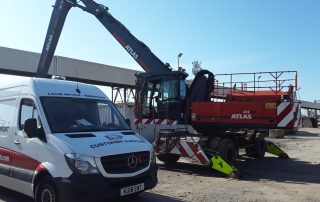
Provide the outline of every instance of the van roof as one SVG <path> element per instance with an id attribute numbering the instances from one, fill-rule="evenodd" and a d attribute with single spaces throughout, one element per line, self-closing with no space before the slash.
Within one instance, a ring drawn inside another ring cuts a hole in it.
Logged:
<path id="1" fill-rule="evenodd" d="M 109 100 L 107 97 L 100 89 L 93 85 L 83 83 L 64 80 L 49 79 L 39 78 L 24 78 L 17 81 L 8 82 L 10 83 L 0 85 L 0 90 L 3 89 L 22 86 L 29 86 L 32 90 L 36 96 L 44 96 L 73 97 L 84 98 L 101 99 L 105 99 Z"/>

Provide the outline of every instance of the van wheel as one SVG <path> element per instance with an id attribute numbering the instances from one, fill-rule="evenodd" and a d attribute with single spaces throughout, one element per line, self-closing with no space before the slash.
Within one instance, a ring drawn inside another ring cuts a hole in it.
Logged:
<path id="1" fill-rule="evenodd" d="M 46 176 L 39 182 L 36 188 L 35 195 L 35 202 L 59 202 L 59 196 L 57 187 L 52 177 L 48 176 Z"/>

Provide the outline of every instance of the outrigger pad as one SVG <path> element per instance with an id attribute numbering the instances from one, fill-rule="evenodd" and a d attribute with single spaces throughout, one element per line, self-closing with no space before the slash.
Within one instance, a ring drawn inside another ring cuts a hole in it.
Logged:
<path id="1" fill-rule="evenodd" d="M 286 153 L 275 144 L 271 142 L 267 141 L 265 141 L 266 145 L 266 152 L 270 153 L 277 156 L 281 159 L 288 159 L 290 158 L 287 153 Z"/>
<path id="2" fill-rule="evenodd" d="M 240 178 L 241 176 L 237 169 L 233 166 L 227 163 L 223 158 L 218 155 L 213 155 L 215 156 L 212 156 L 210 160 L 211 160 L 211 168 L 213 168 L 213 169 L 228 175 L 229 177 L 236 178 Z"/>

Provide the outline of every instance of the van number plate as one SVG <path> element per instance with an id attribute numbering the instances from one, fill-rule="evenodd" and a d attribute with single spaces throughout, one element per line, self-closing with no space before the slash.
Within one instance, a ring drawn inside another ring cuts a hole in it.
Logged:
<path id="1" fill-rule="evenodd" d="M 144 190 L 144 183 L 140 183 L 142 184 L 139 184 L 123 188 L 121 188 L 120 192 L 120 196 L 122 196 L 134 193 L 139 192 L 143 190 Z"/>

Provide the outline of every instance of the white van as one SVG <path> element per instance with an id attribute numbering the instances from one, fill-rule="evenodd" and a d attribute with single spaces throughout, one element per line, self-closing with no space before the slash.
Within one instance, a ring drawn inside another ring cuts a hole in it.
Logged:
<path id="1" fill-rule="evenodd" d="M 104 93 L 95 86 L 70 81 L 32 78 L 27 78 L 21 81 L 7 85 L 0 86 L 0 185 L 35 198 L 35 202 L 70 201 L 82 201 L 118 197 L 138 193 L 156 186 L 157 182 L 157 167 L 155 163 L 155 157 L 152 145 L 141 136 L 130 130 L 125 120 Z"/>

